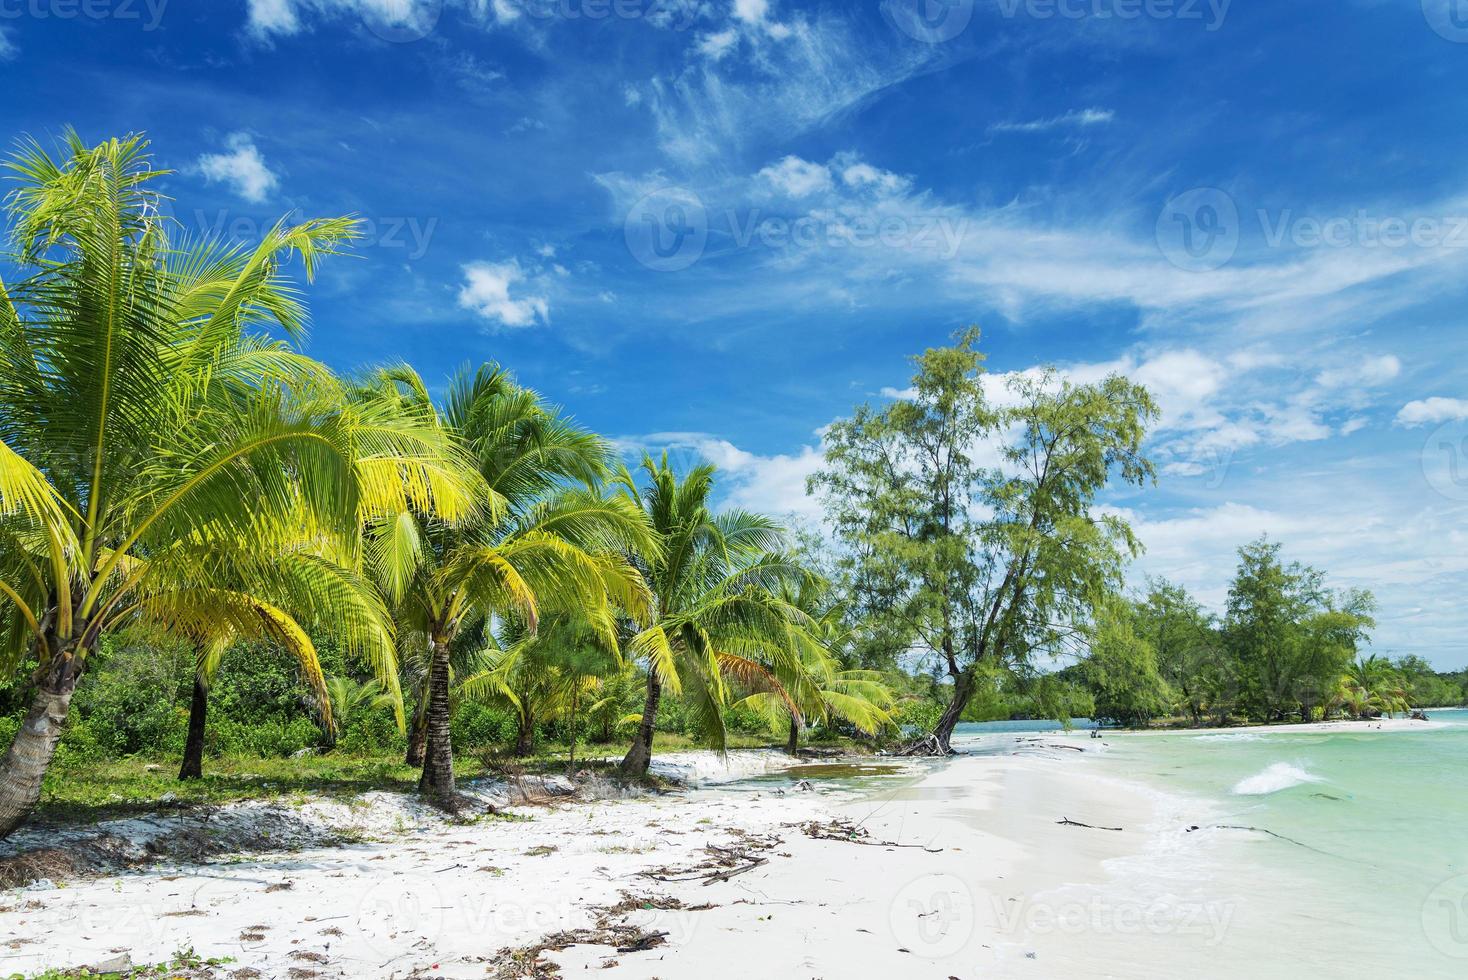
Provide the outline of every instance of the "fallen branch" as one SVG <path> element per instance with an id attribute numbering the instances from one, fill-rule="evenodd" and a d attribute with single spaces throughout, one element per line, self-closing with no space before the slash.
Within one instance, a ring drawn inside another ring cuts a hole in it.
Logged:
<path id="1" fill-rule="evenodd" d="M 618 953 L 640 952 L 663 944 L 668 934 L 667 932 L 653 932 L 639 935 L 628 945 L 615 947 Z"/>
<path id="2" fill-rule="evenodd" d="M 704 877 L 703 885 L 706 886 L 717 881 L 726 881 L 733 877 L 755 869 L 768 863 L 768 858 L 757 858 L 748 865 L 715 873 Z"/>
<path id="3" fill-rule="evenodd" d="M 1211 829 L 1222 829 L 1248 831 L 1261 833 L 1324 855 L 1338 858 L 1342 856 L 1315 847 L 1298 840 L 1264 828 L 1242 825 L 1212 825 Z M 1192 832 L 1201 828 L 1192 825 L 1186 832 Z"/>
<path id="4" fill-rule="evenodd" d="M 950 747 L 945 749 L 939 742 L 935 735 L 929 734 L 896 751 L 893 755 L 910 757 L 919 756 L 945 757 L 958 754 Z"/>
<path id="5" fill-rule="evenodd" d="M 930 853 L 940 853 L 944 848 L 932 848 L 922 844 L 907 844 L 871 838 L 869 833 L 859 825 L 845 820 L 836 819 L 823 823 L 816 821 L 810 821 L 804 824 L 790 824 L 785 826 L 799 826 L 807 836 L 816 839 L 832 840 L 868 846 L 912 848 L 920 848 Z"/>
<path id="6" fill-rule="evenodd" d="M 1065 826 L 1069 826 L 1117 832 L 1121 832 L 1125 829 L 1121 827 L 1111 827 L 1092 825 L 1081 822 L 1073 821 L 1068 818 L 1063 818 L 1056 823 Z"/>

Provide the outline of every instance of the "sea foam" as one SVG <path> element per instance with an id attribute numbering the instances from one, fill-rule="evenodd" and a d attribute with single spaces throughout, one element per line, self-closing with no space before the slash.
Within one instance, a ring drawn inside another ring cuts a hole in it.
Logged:
<path id="1" fill-rule="evenodd" d="M 1232 793 L 1239 795 L 1264 795 L 1276 792 L 1293 786 L 1320 781 L 1318 777 L 1298 766 L 1287 762 L 1278 762 L 1270 765 L 1260 772 L 1239 781 L 1233 788 Z"/>

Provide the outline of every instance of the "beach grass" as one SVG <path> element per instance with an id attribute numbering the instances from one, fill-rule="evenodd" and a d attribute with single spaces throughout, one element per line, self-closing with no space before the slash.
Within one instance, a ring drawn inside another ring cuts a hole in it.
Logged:
<path id="1" fill-rule="evenodd" d="M 48 823 L 87 823 L 145 813 L 167 806 L 217 805 L 246 800 L 304 801 L 314 797 L 347 798 L 371 791 L 412 792 L 417 788 L 420 769 L 405 764 L 401 754 L 362 755 L 332 752 L 295 757 L 223 756 L 207 759 L 202 779 L 179 780 L 177 758 L 136 756 L 92 761 L 55 768 L 47 777 L 36 819 Z M 568 757 L 566 745 L 547 743 L 525 758 L 511 758 L 495 752 L 466 752 L 455 756 L 455 776 L 463 781 L 494 774 L 504 767 L 531 773 L 565 773 Z M 625 741 L 605 744 L 577 745 L 577 767 L 609 764 L 626 751 Z M 659 754 L 701 747 L 696 740 L 682 735 L 658 733 L 654 752 Z M 730 734 L 729 748 L 768 747 L 769 738 Z"/>

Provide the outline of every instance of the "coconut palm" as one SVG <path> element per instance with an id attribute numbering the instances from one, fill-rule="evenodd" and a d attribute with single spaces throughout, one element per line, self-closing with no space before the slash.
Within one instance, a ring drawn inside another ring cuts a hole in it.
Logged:
<path id="1" fill-rule="evenodd" d="M 890 710 L 896 698 L 879 671 L 843 669 L 838 651 L 850 643 L 852 633 L 840 605 L 831 601 L 830 584 L 811 576 L 804 576 L 782 587 L 781 598 L 799 613 L 787 624 L 787 640 L 778 648 L 794 650 L 796 657 L 775 656 L 769 664 L 780 683 L 780 691 L 762 690 L 747 696 L 738 705 L 757 711 L 768 720 L 772 728 L 787 726 L 787 753 L 798 755 L 800 732 L 810 724 L 844 721 L 863 733 L 874 734 L 891 721 Z"/>
<path id="2" fill-rule="evenodd" d="M 788 661 L 798 656 L 790 645 L 790 624 L 803 621 L 801 612 L 778 598 L 776 591 L 805 574 L 791 559 L 774 553 L 782 541 L 781 527 L 766 517 L 734 509 L 715 515 L 710 505 L 714 467 L 701 464 L 679 478 L 664 455 L 659 461 L 645 456 L 641 467 L 646 483 L 641 487 L 625 468 L 618 479 L 628 499 L 641 503 L 661 544 L 660 553 L 640 555 L 637 560 L 656 600 L 656 618 L 626 643 L 623 651 L 646 668 L 644 704 L 634 740 L 622 762 L 623 773 L 639 777 L 648 771 L 659 703 L 665 692 L 685 698 L 704 742 L 721 752 L 727 744 L 723 710 L 727 702 L 726 677 L 735 680 L 747 690 L 771 692 L 799 711 L 778 680 Z"/>
<path id="3" fill-rule="evenodd" d="M 625 665 L 617 646 L 607 642 L 607 637 L 578 619 L 576 610 L 557 611 L 542 609 L 543 621 L 535 634 L 527 631 L 523 622 L 510 621 L 503 624 L 497 650 L 486 656 L 487 669 L 465 679 L 459 687 L 462 697 L 502 702 L 514 711 L 517 721 L 517 737 L 513 752 L 518 758 L 533 754 L 536 727 L 556 720 L 569 725 L 571 764 L 574 764 L 577 727 L 583 709 L 595 708 L 604 697 L 602 679 L 622 673 Z"/>
<path id="4" fill-rule="evenodd" d="M 285 266 L 298 259 L 308 280 L 319 262 L 355 237 L 355 224 L 343 218 L 274 225 L 254 247 L 171 239 L 143 138 L 134 136 L 88 147 L 71 133 L 58 160 L 31 143 L 10 164 L 18 183 L 6 202 L 12 229 L 12 264 L 22 277 L 0 288 L 0 592 L 0 626 L 5 662 L 13 669 L 29 655 L 37 661 L 33 704 L 0 767 L 0 835 L 11 831 L 34 805 L 89 656 L 104 631 L 141 617 L 202 637 L 208 621 L 266 618 L 279 639 L 299 630 L 277 605 L 239 589 L 279 574 L 270 542 L 309 536 L 348 551 L 367 515 L 412 506 L 453 516 L 470 502 L 453 449 L 437 431 L 382 409 L 349 403 L 326 368 L 263 333 L 270 326 L 300 337 L 307 315 Z M 330 609 L 331 577 L 304 573 L 300 583 L 316 608 Z"/>
<path id="5" fill-rule="evenodd" d="M 160 610 L 157 597 L 151 596 L 136 606 L 137 616 L 193 641 L 198 652 L 180 780 L 201 778 L 209 693 L 227 651 L 242 641 L 253 640 L 276 644 L 296 659 L 303 679 L 313 692 L 326 736 L 331 739 L 344 720 L 339 716 L 308 628 L 328 629 L 343 642 L 345 651 L 375 668 L 377 688 L 395 709 L 401 727 L 402 715 L 391 620 L 375 589 L 358 575 L 325 557 L 282 544 L 268 569 L 272 574 L 228 590 L 215 586 L 182 586 L 177 597 L 168 597 L 169 610 Z"/>
<path id="6" fill-rule="evenodd" d="M 1373 654 L 1358 657 L 1347 668 L 1341 679 L 1333 702 L 1343 707 L 1356 718 L 1364 719 L 1383 712 L 1389 715 L 1410 710 L 1410 697 L 1400 674 L 1386 658 Z"/>
<path id="7" fill-rule="evenodd" d="M 421 791 L 449 805 L 455 800 L 450 724 L 454 648 L 483 649 L 478 640 L 495 620 L 516 619 L 533 633 L 542 608 L 571 609 L 609 642 L 615 643 L 616 611 L 645 618 L 650 603 L 646 587 L 627 553 L 656 553 L 658 547 L 639 508 L 621 496 L 605 496 L 594 487 L 607 470 L 612 451 L 604 441 L 559 414 L 492 364 L 454 377 L 442 410 L 433 404 L 421 379 L 407 367 L 381 371 L 362 385 L 359 397 L 367 403 L 390 402 L 449 436 L 473 458 L 482 483 L 484 504 L 471 520 L 450 524 L 411 505 L 368 524 L 368 547 L 380 585 L 394 607 L 401 645 L 415 646 L 427 666 L 420 702 L 426 738 Z"/>
<path id="8" fill-rule="evenodd" d="M 353 719 L 365 713 L 387 710 L 401 710 L 401 699 L 392 692 L 387 691 L 381 681 L 374 678 L 362 682 L 349 677 L 335 676 L 326 679 L 324 686 L 328 695 L 333 729 L 328 733 L 334 746 L 336 734 L 349 727 Z"/>

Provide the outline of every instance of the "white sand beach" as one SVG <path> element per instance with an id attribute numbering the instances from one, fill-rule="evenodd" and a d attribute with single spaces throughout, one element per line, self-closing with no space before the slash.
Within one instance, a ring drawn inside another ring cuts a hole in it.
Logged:
<path id="1" fill-rule="evenodd" d="M 465 824 L 448 823 L 413 800 L 376 793 L 351 805 L 316 801 L 295 808 L 249 804 L 93 828 L 146 844 L 146 838 L 264 828 L 288 848 L 221 853 L 197 863 L 163 860 L 121 873 L 40 885 L 7 894 L 0 908 L 0 944 L 6 973 L 101 964 L 126 956 L 134 965 L 166 961 L 181 949 L 230 960 L 218 976 L 427 977 L 552 976 L 551 963 L 570 976 L 592 968 L 609 977 L 1176 976 L 1180 963 L 1208 964 L 1232 912 L 1178 893 L 1160 862 L 1200 816 L 1170 812 L 1165 798 L 1095 771 L 1100 742 L 1058 735 L 1013 741 L 1018 754 L 965 756 L 942 761 L 875 760 L 892 768 L 861 791 L 837 787 L 817 765 L 807 791 L 788 784 L 704 786 L 665 796 L 594 800 L 566 797 Z M 732 752 L 725 766 L 708 754 L 661 759 L 661 768 L 706 780 L 727 779 L 786 765 L 781 755 Z M 348 834 L 352 843 L 323 847 L 310 840 L 312 828 Z M 503 952 L 550 943 L 538 956 Z"/>

